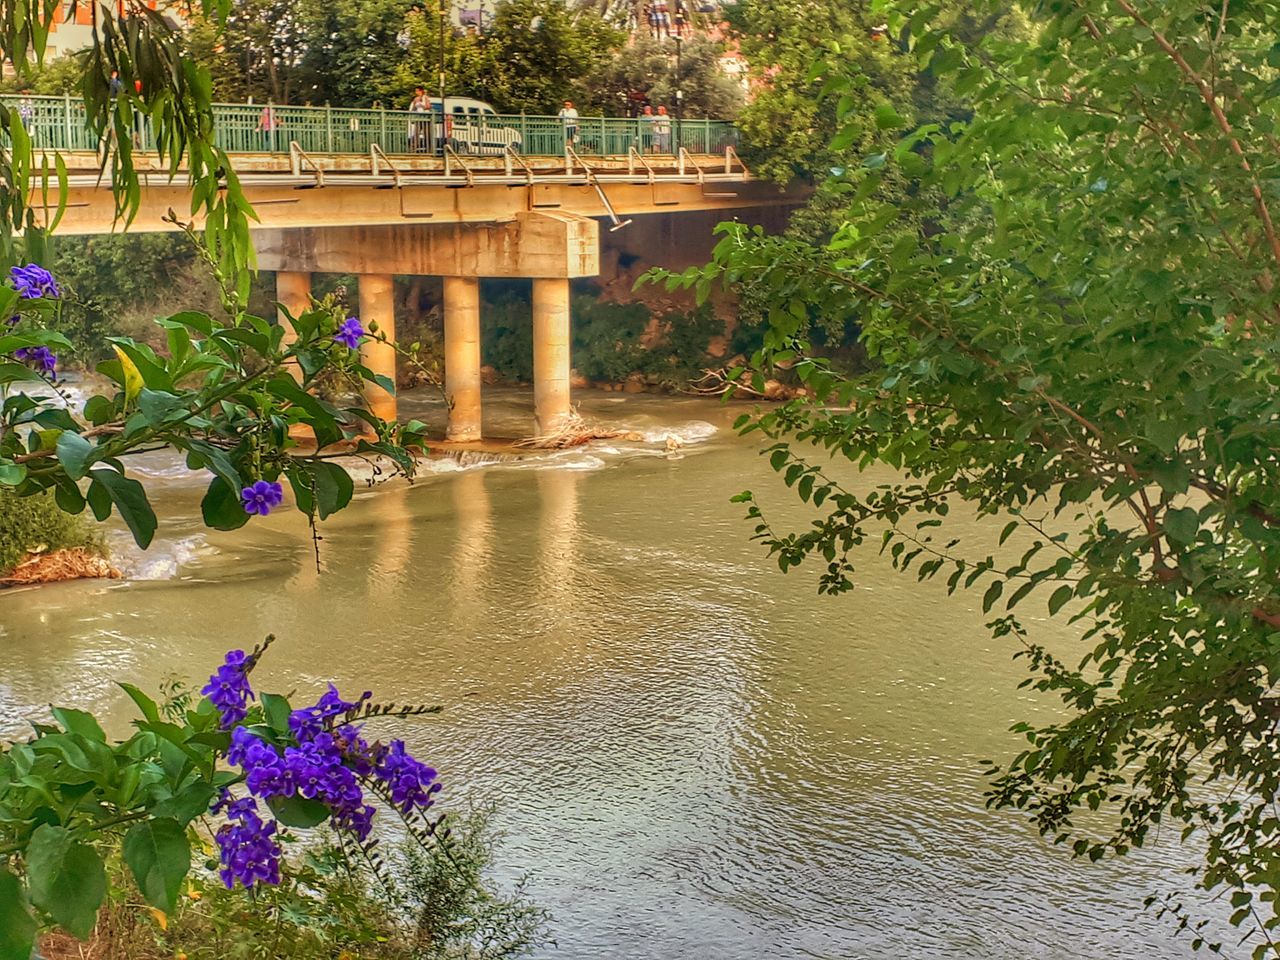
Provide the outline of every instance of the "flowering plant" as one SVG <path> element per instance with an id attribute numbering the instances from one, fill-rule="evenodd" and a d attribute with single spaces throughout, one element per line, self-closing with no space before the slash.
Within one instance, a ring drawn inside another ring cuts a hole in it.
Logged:
<path id="1" fill-rule="evenodd" d="M 411 756 L 402 740 L 366 739 L 365 724 L 378 718 L 422 716 L 439 708 L 380 706 L 368 692 L 349 702 L 332 686 L 311 705 L 295 710 L 284 696 L 253 691 L 249 677 L 272 641 L 270 637 L 251 652 L 231 651 L 203 689 L 204 698 L 192 707 L 163 707 L 134 686 L 120 684 L 142 712 L 131 738 L 112 743 L 94 717 L 80 710 L 54 708 L 55 725 L 36 724 L 34 737 L 0 751 L 0 959 L 27 960 L 39 928 L 52 924 L 82 939 L 90 934 L 107 893 L 106 859 L 117 849 L 144 899 L 157 910 L 172 912 L 192 866 L 192 853 L 211 832 L 218 855 L 218 875 L 228 888 L 279 884 L 287 865 L 280 840 L 291 830 L 330 824 L 340 843 L 376 871 L 381 867 L 373 830 L 379 805 L 397 815 L 424 850 L 449 852 L 440 817 L 427 816 L 440 787 L 435 770 Z"/>
<path id="2" fill-rule="evenodd" d="M 233 284 L 223 285 L 230 322 L 189 311 L 158 321 L 166 336 L 165 352 L 127 338 L 110 338 L 116 357 L 96 367 L 115 388 L 110 394 L 90 397 L 77 412 L 56 382 L 59 353 L 72 345 L 48 325 L 56 320 L 63 295 L 54 277 L 37 263 L 11 267 L 8 282 L 0 285 L 0 316 L 10 317 L 0 333 L 0 482 L 24 496 L 53 488 L 61 508 L 78 514 L 88 505 L 100 521 L 115 510 L 142 547 L 149 545 L 157 522 L 144 487 L 128 475 L 123 457 L 165 446 L 185 454 L 187 466 L 210 474 L 202 512 L 208 526 L 231 530 L 282 505 L 287 481 L 297 508 L 320 520 L 349 503 L 355 485 L 336 457 L 342 453 L 381 460 L 394 472 L 413 473 L 413 449 L 423 446 L 425 427 L 420 422 L 385 423 L 360 406 L 341 409 L 310 391 L 320 375 L 335 372 L 357 392 L 366 381 L 392 393 L 396 385 L 364 366 L 355 350 L 368 334 L 356 317 L 344 317 L 335 304 L 318 304 L 286 320 L 296 336 L 286 344 L 285 326 L 247 313 Z"/>

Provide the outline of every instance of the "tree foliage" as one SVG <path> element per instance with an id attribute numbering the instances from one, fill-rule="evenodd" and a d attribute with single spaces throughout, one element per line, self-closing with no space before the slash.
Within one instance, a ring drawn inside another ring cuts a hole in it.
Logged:
<path id="1" fill-rule="evenodd" d="M 745 102 L 742 87 L 720 69 L 719 58 L 724 49 L 724 44 L 699 35 L 683 43 L 678 69 L 674 43 L 645 38 L 635 40 L 623 53 L 598 64 L 582 85 L 585 91 L 584 103 L 589 112 L 624 116 L 632 106 L 630 94 L 645 93 L 652 104 L 665 104 L 674 115 L 677 89 L 683 89 L 684 113 L 687 117 L 734 118 Z"/>
<path id="2" fill-rule="evenodd" d="M 820 246 L 727 225 L 713 264 L 677 279 L 704 291 L 721 281 L 767 301 L 770 324 L 758 363 L 791 363 L 816 397 L 773 410 L 743 426 L 771 439 L 770 462 L 820 516 L 803 532 L 775 531 L 750 493 L 742 494 L 759 537 L 784 570 L 817 561 L 824 593 L 852 589 L 864 546 L 877 547 L 901 570 L 946 581 L 949 590 L 980 590 L 994 635 L 1011 639 L 1033 672 L 1028 684 L 1061 698 L 1069 711 L 1061 722 L 1018 725 L 1027 749 L 990 771 L 990 804 L 1027 811 L 1044 834 L 1088 859 L 1125 854 L 1170 822 L 1204 847 L 1200 882 L 1228 897 L 1258 956 L 1275 955 L 1280 827 L 1273 804 L 1280 787 L 1280 456 L 1280 316 L 1275 285 L 1280 269 L 1275 187 L 1280 174 L 1274 115 L 1280 6 L 1250 0 L 1083 0 L 1012 5 L 1038 24 L 1034 31 L 965 36 L 942 3 L 879 8 L 916 60 L 968 104 L 973 119 L 913 127 L 891 109 L 875 115 L 897 143 L 858 158 L 858 99 L 870 80 L 861 57 L 839 56 L 818 72 L 838 121 L 855 125 L 833 147 L 843 158 L 843 225 Z M 857 320 L 872 372 L 845 377 L 813 353 L 809 327 L 814 312 Z M 1045 647 L 1017 615 L 1028 608 L 1070 618 L 1080 631 L 1083 655 Z M 991 544 L 962 539 L 947 520 L 960 507 L 990 518 Z M 862 468 L 887 464 L 899 479 L 875 485 L 822 465 L 822 454 Z M 977 3 L 975 13 L 996 15 L 998 4 Z M 1081 815 L 1101 807 L 1112 813 L 1103 821 Z M 1207 931 L 1196 934 L 1196 945 L 1217 946 Z"/>

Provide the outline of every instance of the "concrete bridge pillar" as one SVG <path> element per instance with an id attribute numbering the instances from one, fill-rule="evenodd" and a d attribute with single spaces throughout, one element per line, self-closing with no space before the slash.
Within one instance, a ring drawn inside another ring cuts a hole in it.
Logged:
<path id="1" fill-rule="evenodd" d="M 475 277 L 445 276 L 443 280 L 445 355 L 445 393 L 450 405 L 446 437 L 450 441 L 475 441 L 481 439 L 482 420 L 481 391 L 481 356 L 479 282 Z"/>
<path id="2" fill-rule="evenodd" d="M 366 337 L 360 348 L 361 362 L 373 372 L 387 377 L 394 384 L 396 377 L 395 331 L 393 281 L 392 274 L 375 274 L 361 273 L 358 279 L 360 320 L 367 331 L 376 325 L 376 334 Z M 393 421 L 397 419 L 397 397 L 376 384 L 365 383 L 364 396 L 367 409 L 382 420 Z M 385 337 L 387 343 L 373 337 Z"/>
<path id="3" fill-rule="evenodd" d="M 561 428 L 571 413 L 570 400 L 570 311 L 569 280 L 562 278 L 534 278 L 533 283 L 533 347 L 534 407 L 538 435 L 552 435 Z"/>
<path id="4" fill-rule="evenodd" d="M 311 276 L 309 272 L 283 271 L 276 272 L 276 299 L 280 306 L 278 321 L 283 329 L 283 343 L 286 347 L 296 341 L 296 332 L 285 315 L 285 309 L 295 318 L 311 307 Z M 295 364 L 290 364 L 293 377 L 301 382 L 303 375 L 301 369 Z"/>

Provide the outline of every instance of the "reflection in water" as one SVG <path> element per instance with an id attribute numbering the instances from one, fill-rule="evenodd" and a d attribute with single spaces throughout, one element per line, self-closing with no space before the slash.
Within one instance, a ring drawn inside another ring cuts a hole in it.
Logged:
<path id="1" fill-rule="evenodd" d="M 411 561 L 413 542 L 414 520 L 409 503 L 412 488 L 400 483 L 390 483 L 369 501 L 365 510 L 371 514 L 369 543 L 370 557 L 367 568 L 369 602 L 379 608 L 388 601 L 393 601 L 401 589 L 404 581 L 412 577 Z"/>
<path id="2" fill-rule="evenodd" d="M 255 675 L 267 690 L 374 689 L 385 701 L 443 703 L 443 715 L 415 722 L 371 721 L 371 734 L 401 736 L 443 772 L 445 804 L 493 799 L 508 839 L 497 859 L 510 877 L 531 874 L 530 893 L 556 915 L 554 960 L 788 960 L 799 958 L 1007 960 L 1146 960 L 1188 955 L 1168 924 L 1140 911 L 1143 895 L 1188 888 L 1179 871 L 1190 855 L 1169 844 L 1103 866 L 1074 863 L 1016 816 L 983 809 L 977 759 L 1016 753 L 1008 726 L 1047 708 L 1015 687 L 1025 674 L 989 636 L 976 599 L 895 575 L 869 553 L 859 589 L 839 598 L 817 598 L 809 570 L 783 577 L 762 555 L 728 497 L 752 485 L 778 527 L 802 527 L 808 516 L 751 447 L 727 431 L 736 410 L 693 400 L 597 397 L 584 402 L 584 415 L 661 435 L 721 430 L 669 461 L 658 444 L 546 458 L 383 485 L 322 525 L 322 572 L 316 573 L 305 520 L 284 510 L 232 534 L 213 534 L 168 582 L 79 583 L 0 594 L 0 733 L 16 733 L 50 701 L 101 711 L 116 733 L 127 733 L 131 707 L 114 678 L 154 688 L 167 673 L 205 677 L 229 646 L 249 646 L 270 631 L 281 639 Z M 203 532 L 199 519 L 200 486 L 162 479 L 159 555 Z M 1070 652 L 1076 637 L 1061 623 L 1040 622 L 1037 638 Z M 500 402 L 487 393 L 486 415 L 526 424 L 528 406 Z M 555 463 L 592 466 L 589 456 L 608 461 L 602 470 L 555 469 Z"/>
<path id="3" fill-rule="evenodd" d="M 575 606 L 575 573 L 578 563 L 576 548 L 580 535 L 578 520 L 580 471 L 572 469 L 542 469 L 537 471 L 537 490 L 540 502 L 538 561 L 541 600 L 554 618 L 566 616 Z"/>
<path id="4" fill-rule="evenodd" d="M 449 601 L 454 616 L 465 619 L 474 617 L 485 601 L 487 585 L 492 574 L 491 565 L 494 531 L 485 470 L 468 470 L 451 479 L 449 486 L 456 530 L 455 544 L 449 563 L 448 577 Z"/>

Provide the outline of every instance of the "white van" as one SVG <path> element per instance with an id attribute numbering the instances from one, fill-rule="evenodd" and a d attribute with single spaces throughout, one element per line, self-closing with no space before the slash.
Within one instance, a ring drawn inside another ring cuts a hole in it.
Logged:
<path id="1" fill-rule="evenodd" d="M 476 154 L 503 154 L 508 147 L 518 152 L 522 146 L 522 138 L 519 130 L 500 121 L 495 109 L 487 103 L 472 98 L 447 96 L 445 100 L 445 138 L 451 149 L 459 153 Z M 438 118 L 440 111 L 439 102 L 433 99 L 433 110 Z"/>

